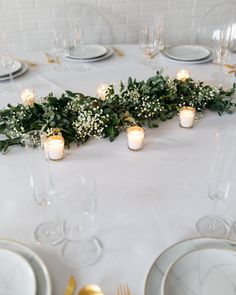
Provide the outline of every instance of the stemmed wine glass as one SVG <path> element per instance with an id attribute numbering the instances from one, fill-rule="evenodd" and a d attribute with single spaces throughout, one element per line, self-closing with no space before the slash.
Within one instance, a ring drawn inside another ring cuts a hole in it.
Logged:
<path id="1" fill-rule="evenodd" d="M 220 86 L 224 85 L 224 84 L 228 77 L 230 76 L 223 72 L 224 64 L 228 62 L 227 61 L 229 57 L 230 51 L 232 31 L 232 25 L 228 25 L 214 32 L 215 36 L 213 36 L 215 45 L 214 51 L 215 49 L 215 60 L 219 65 L 219 71 L 212 74 L 212 77 L 216 80 L 218 85 Z"/>
<path id="2" fill-rule="evenodd" d="M 83 63 L 83 59 L 85 54 L 85 49 L 86 51 L 84 36 L 83 26 L 83 22 L 82 18 L 76 18 L 78 19 L 74 19 L 71 21 L 73 36 L 72 34 L 73 44 L 73 49 L 75 50 L 79 57 L 79 62 L 74 68 L 76 71 L 81 72 L 86 72 L 91 71 L 92 67 Z"/>
<path id="3" fill-rule="evenodd" d="M 157 50 L 160 51 L 164 49 L 165 47 L 165 43 L 163 38 L 164 24 L 164 16 L 159 14 L 154 14 L 154 19 L 153 17 L 154 25 L 155 34 L 156 38 L 155 37 L 156 46 Z"/>
<path id="4" fill-rule="evenodd" d="M 208 194 L 209 198 L 213 201 L 213 211 L 211 215 L 203 217 L 197 222 L 196 227 L 198 231 L 202 236 L 206 236 L 219 237 L 224 238 L 228 236 L 230 232 L 230 227 L 226 221 L 216 215 L 216 206 L 219 201 L 226 200 L 229 195 L 231 184 L 231 180 L 233 151 L 235 147 L 234 139 L 235 137 L 235 132 L 234 128 L 229 127 L 219 129 L 216 134 L 216 152 L 213 158 L 213 161 L 211 166 L 208 187 Z"/>
<path id="5" fill-rule="evenodd" d="M 71 70 L 71 69 L 70 65 L 69 65 L 64 62 L 64 58 L 69 52 L 69 38 L 66 32 L 54 29 L 53 31 L 54 37 L 54 53 L 57 61 L 57 65 L 53 68 L 57 71 L 66 71 Z"/>
<path id="6" fill-rule="evenodd" d="M 64 215 L 64 231 L 66 242 L 62 249 L 62 256 L 68 264 L 79 266 L 84 266 L 93 264 L 99 259 L 102 249 L 100 243 L 95 236 L 95 226 L 96 222 L 95 218 L 97 209 L 97 191 L 96 182 L 92 177 L 81 174 L 76 177 L 77 178 L 68 180 L 67 189 L 66 187 L 65 193 L 61 198 Z"/>
<path id="7" fill-rule="evenodd" d="M 9 81 L 10 79 L 10 84 L 9 84 L 2 89 L 3 90 L 10 92 L 19 92 L 21 89 L 22 91 L 22 86 L 19 84 L 15 83 L 14 79 L 13 78 L 13 74 L 12 72 L 14 68 L 14 60 L 12 56 L 12 49 L 10 44 L 8 41 L 6 36 L 0 36 L 2 37 L 1 44 L 1 49 L 0 66 L 8 71 Z"/>
<path id="8" fill-rule="evenodd" d="M 30 187 L 31 187 L 33 197 L 36 203 L 40 206 L 45 207 L 50 206 L 56 201 L 58 197 L 55 186 L 54 186 L 51 175 L 48 161 L 45 156 L 45 152 L 43 149 L 44 144 L 45 136 L 42 132 L 37 130 L 34 130 L 24 134 L 24 141 L 29 172 Z M 34 236 L 35 240 L 40 244 L 47 245 L 54 245 L 58 243 L 63 240 L 63 223 L 61 218 L 45 220 L 35 229 Z"/>

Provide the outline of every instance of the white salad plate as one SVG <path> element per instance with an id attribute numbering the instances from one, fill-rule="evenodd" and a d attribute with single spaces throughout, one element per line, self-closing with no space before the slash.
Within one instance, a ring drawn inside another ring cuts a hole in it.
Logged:
<path id="1" fill-rule="evenodd" d="M 236 251 L 236 242 L 229 240 L 225 239 L 209 238 L 194 238 L 192 239 L 188 239 L 177 243 L 171 246 L 161 253 L 154 262 L 149 271 L 146 278 L 144 294 L 147 295 L 161 295 L 161 286 L 163 278 L 166 272 L 172 263 L 181 256 L 191 251 L 199 249 L 209 248 L 226 249 Z"/>
<path id="2" fill-rule="evenodd" d="M 21 294 L 28 295 L 36 295 L 36 281 L 34 273 L 29 263 L 20 255 L 14 252 L 4 249 L 0 249 L 0 294 L 6 294 L 17 295 Z"/>
<path id="3" fill-rule="evenodd" d="M 111 55 L 112 57 L 113 52 L 112 48 L 108 47 L 105 49 L 107 50 L 106 54 L 96 58 L 88 59 L 83 59 L 82 62 L 84 63 L 95 62 L 103 60 L 109 58 Z M 65 60 L 67 61 L 74 62 L 81 62 L 80 59 L 76 58 L 71 58 L 67 56 L 66 58 L 65 56 Z"/>
<path id="4" fill-rule="evenodd" d="M 166 55 L 173 59 L 187 61 L 194 61 L 201 60 L 207 58 L 211 54 L 210 50 L 206 47 L 198 45 L 178 45 L 176 46 L 168 47 L 164 49 Z"/>
<path id="5" fill-rule="evenodd" d="M 161 51 L 161 54 L 162 56 L 170 61 L 177 63 L 190 64 L 199 64 L 206 63 L 212 61 L 214 57 L 213 52 L 209 49 L 211 53 L 210 54 L 207 58 L 202 59 L 198 60 L 183 60 L 175 59 L 170 57 L 165 53 L 165 49 Z"/>
<path id="6" fill-rule="evenodd" d="M 48 271 L 44 263 L 41 259 L 37 254 L 27 247 L 15 241 L 13 241 L 5 239 L 0 239 L 0 249 L 5 249 L 16 253 L 17 254 L 22 256 L 29 264 L 33 270 L 36 280 L 36 286 L 37 286 L 36 290 L 36 295 L 52 295 L 52 292 L 51 283 Z M 16 295 L 24 295 L 29 293 L 21 292 Z M 9 295 L 13 295 L 10 292 Z M 2 294 L 1 291 L 0 294 Z"/>
<path id="7" fill-rule="evenodd" d="M 20 70 L 19 70 L 13 74 L 13 78 L 14 78 L 18 77 L 22 75 L 28 70 L 28 66 L 25 64 L 23 62 L 21 67 Z M 9 75 L 5 76 L 0 77 L 0 82 L 9 80 L 10 79 Z"/>
<path id="8" fill-rule="evenodd" d="M 99 45 L 86 45 L 86 46 L 75 48 L 71 48 L 69 53 L 67 56 L 67 57 L 75 59 L 92 59 L 100 57 L 106 54 L 107 50 L 107 48 L 103 46 Z"/>
<path id="9" fill-rule="evenodd" d="M 236 278 L 236 252 L 234 251 L 222 249 L 198 249 L 200 250 L 191 251 L 177 259 L 170 267 L 163 279 L 162 284 L 162 295 L 194 295 L 198 294 L 205 295 L 220 295 L 224 294 L 231 295 L 235 295 L 236 285 L 235 276 Z"/>
<path id="10" fill-rule="evenodd" d="M 13 60 L 12 68 L 11 71 L 12 69 L 12 74 L 13 74 L 20 70 L 22 66 L 23 65 L 19 62 L 15 60 Z M 7 76 L 9 75 L 9 70 L 5 68 L 1 67 L 0 68 L 0 77 Z"/>

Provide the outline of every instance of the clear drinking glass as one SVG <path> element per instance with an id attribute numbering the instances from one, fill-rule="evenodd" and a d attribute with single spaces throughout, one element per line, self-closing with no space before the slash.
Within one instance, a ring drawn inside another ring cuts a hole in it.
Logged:
<path id="1" fill-rule="evenodd" d="M 83 60 L 86 48 L 85 46 L 83 32 L 83 25 L 81 24 L 82 20 L 77 19 L 72 22 L 73 28 L 73 37 L 72 35 L 74 48 L 78 54 L 80 58 L 79 59 L 79 64 L 78 62 L 74 68 L 74 70 L 75 70 L 79 72 L 87 72 L 92 70 L 92 67 L 86 64 L 84 64 L 84 60 Z"/>
<path id="2" fill-rule="evenodd" d="M 14 60 L 12 56 L 13 55 L 12 52 L 11 47 L 9 43 L 5 37 L 1 42 L 2 42 L 1 47 L 1 51 L 0 66 L 8 71 L 8 72 L 10 83 L 3 88 L 2 90 L 4 90 L 10 92 L 19 92 L 21 89 L 22 91 L 22 86 L 14 81 L 12 72 L 14 68 Z"/>
<path id="3" fill-rule="evenodd" d="M 53 68 L 57 71 L 63 72 L 66 71 L 71 70 L 71 66 L 67 64 L 64 62 L 64 58 L 69 52 L 69 37 L 68 37 L 66 32 L 63 32 L 56 30 L 53 31 L 54 35 L 54 52 L 57 63 L 57 65 Z"/>
<path id="4" fill-rule="evenodd" d="M 229 77 L 230 76 L 223 71 L 224 67 L 224 64 L 228 62 L 230 51 L 229 51 L 231 44 L 232 29 L 232 25 L 228 25 L 223 28 L 218 30 L 214 32 L 215 35 L 214 40 L 214 44 L 215 62 L 220 65 L 219 66 L 219 71 L 212 74 L 212 76 L 216 81 L 218 86 L 224 86 L 225 83 Z"/>
<path id="5" fill-rule="evenodd" d="M 156 42 L 154 26 L 152 25 L 146 25 L 142 27 L 141 27 L 139 31 L 139 45 L 142 52 L 142 55 L 141 64 L 147 65 L 151 65 L 152 63 L 153 54 L 155 54 L 156 48 Z"/>
<path id="6" fill-rule="evenodd" d="M 90 265 L 96 262 L 100 256 L 102 251 L 101 246 L 95 235 L 95 219 L 97 208 L 96 183 L 94 179 L 84 175 L 80 175 L 74 180 L 68 182 L 68 187 L 62 199 L 62 204 L 64 215 L 64 230 L 66 242 L 62 249 L 62 256 L 68 264 L 79 266 L 83 266 Z"/>
<path id="7" fill-rule="evenodd" d="M 230 232 L 230 227 L 226 221 L 216 215 L 216 207 L 217 203 L 228 198 L 230 190 L 231 182 L 233 152 L 235 148 L 235 129 L 230 127 L 226 128 L 226 127 L 218 130 L 216 134 L 216 151 L 212 161 L 208 186 L 208 196 L 213 202 L 213 206 L 212 215 L 203 217 L 197 222 L 196 227 L 199 233 L 203 236 L 219 237 L 224 238 L 228 236 Z"/>
<path id="8" fill-rule="evenodd" d="M 40 206 L 45 207 L 51 205 L 58 197 L 53 183 L 49 167 L 49 164 L 45 157 L 43 148 L 44 142 L 44 134 L 40 131 L 37 130 L 28 132 L 24 136 L 24 141 L 27 160 L 29 170 L 30 182 L 30 186 L 32 190 L 33 197 L 36 203 Z M 63 240 L 63 223 L 61 219 L 52 219 L 50 220 L 45 220 L 35 229 L 34 236 L 35 239 L 38 243 L 46 245 L 54 245 Z"/>
<path id="9" fill-rule="evenodd" d="M 158 50 L 159 51 L 163 50 L 165 47 L 165 42 L 163 37 L 164 27 L 164 15 L 158 13 L 154 13 L 153 21 L 154 23 L 154 27 L 155 37 L 156 47 Z"/>

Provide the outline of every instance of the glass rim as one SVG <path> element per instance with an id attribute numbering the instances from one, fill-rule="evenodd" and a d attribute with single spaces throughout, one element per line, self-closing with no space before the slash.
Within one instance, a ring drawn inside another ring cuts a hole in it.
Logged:
<path id="1" fill-rule="evenodd" d="M 196 108 L 189 106 L 184 106 L 180 108 L 179 111 L 179 112 L 182 111 L 187 110 L 191 111 L 195 113 L 196 112 Z"/>

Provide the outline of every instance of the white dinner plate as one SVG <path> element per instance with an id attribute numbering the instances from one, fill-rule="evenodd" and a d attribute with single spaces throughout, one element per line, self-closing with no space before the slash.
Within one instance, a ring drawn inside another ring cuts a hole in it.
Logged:
<path id="1" fill-rule="evenodd" d="M 178 45 L 176 46 L 168 47 L 164 49 L 166 55 L 173 59 L 187 61 L 195 61 L 207 58 L 211 53 L 209 49 L 206 47 L 198 45 Z"/>
<path id="2" fill-rule="evenodd" d="M 0 294 L 9 295 L 17 295 L 21 294 L 28 295 L 36 295 L 36 282 L 35 275 L 31 267 L 27 261 L 20 255 L 12 251 L 4 249 L 0 249 Z"/>
<path id="3" fill-rule="evenodd" d="M 214 248 L 234 250 L 236 251 L 236 242 L 231 240 L 212 238 L 194 238 L 179 242 L 173 245 L 160 254 L 154 262 L 149 271 L 146 278 L 144 294 L 147 295 L 161 295 L 161 284 L 165 273 L 171 264 L 179 257 L 193 250 L 205 248 Z"/>
<path id="4" fill-rule="evenodd" d="M 0 249 L 6 249 L 10 251 L 13 251 L 21 256 L 26 259 L 32 268 L 35 274 L 37 288 L 36 295 L 52 295 L 52 292 L 51 283 L 48 271 L 45 265 L 41 259 L 37 254 L 27 247 L 15 241 L 13 241 L 5 239 L 0 239 Z M 24 295 L 24 291 L 23 293 L 19 293 L 21 294 Z"/>
<path id="5" fill-rule="evenodd" d="M 191 251 L 177 259 L 170 267 L 162 281 L 162 295 L 193 295 L 197 294 L 206 295 L 220 295 L 224 294 L 231 295 L 235 295 L 235 290 L 236 284 L 235 280 L 236 274 L 236 252 L 222 249 L 201 249 L 199 250 Z"/>
<path id="6" fill-rule="evenodd" d="M 83 59 L 83 63 L 95 62 L 103 60 L 109 58 L 111 55 L 112 57 L 113 52 L 112 48 L 108 47 L 106 48 L 107 50 L 106 54 L 100 57 L 91 59 Z M 68 57 L 65 57 L 66 62 L 67 61 L 74 62 L 80 62 L 80 60 L 76 58 L 76 59 Z"/>
<path id="7" fill-rule="evenodd" d="M 82 48 L 81 47 L 75 48 L 71 48 L 69 54 L 67 55 L 69 58 L 78 59 L 92 59 L 100 57 L 106 54 L 107 50 L 107 48 L 103 46 L 99 45 L 87 45 Z"/>
<path id="8" fill-rule="evenodd" d="M 197 64 L 206 63 L 212 61 L 214 57 L 213 52 L 209 49 L 211 53 L 210 54 L 207 58 L 198 60 L 186 61 L 188 60 L 180 60 L 169 57 L 165 52 L 165 50 L 163 50 L 161 51 L 161 55 L 166 58 L 170 61 L 177 63 L 192 64 Z"/>
<path id="9" fill-rule="evenodd" d="M 22 63 L 22 65 L 21 69 L 16 72 L 13 74 L 13 78 L 14 78 L 18 77 L 22 75 L 28 70 L 28 66 L 26 64 Z M 8 75 L 6 76 L 0 77 L 0 82 L 9 80 L 10 79 Z"/>
<path id="10" fill-rule="evenodd" d="M 22 66 L 23 65 L 19 62 L 15 60 L 13 60 L 12 73 L 13 74 L 20 70 Z M 2 67 L 0 67 L 0 77 L 7 76 L 9 75 L 9 70 Z"/>

